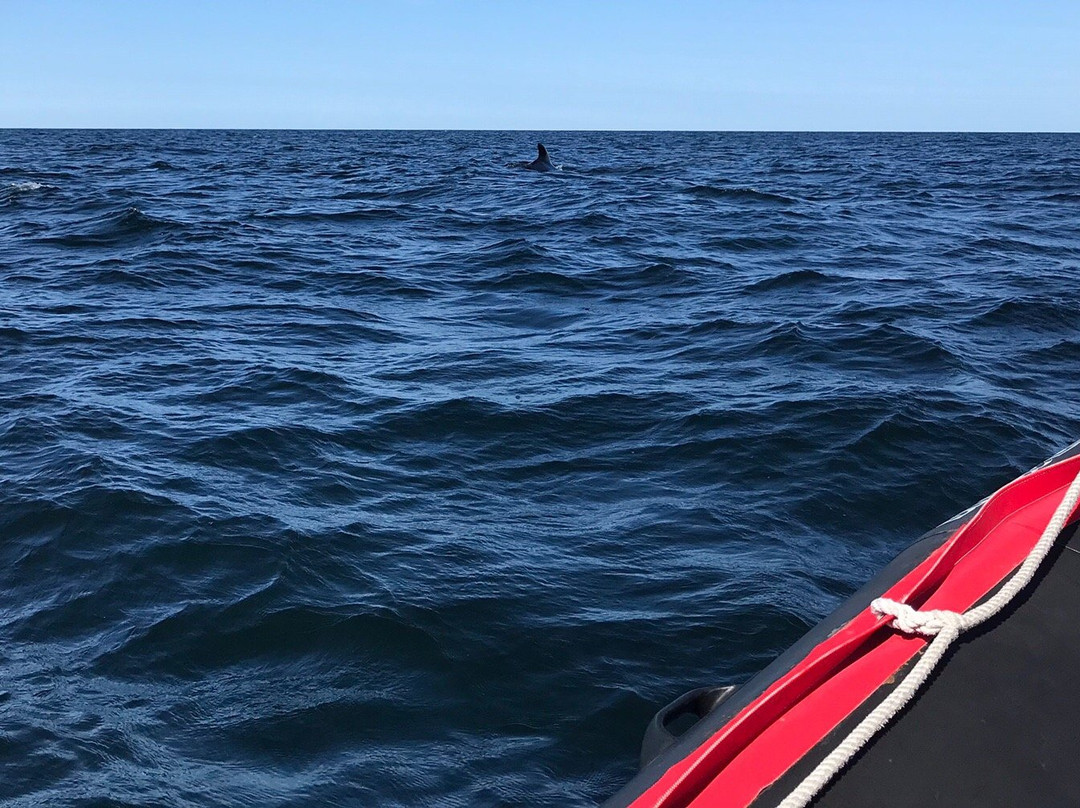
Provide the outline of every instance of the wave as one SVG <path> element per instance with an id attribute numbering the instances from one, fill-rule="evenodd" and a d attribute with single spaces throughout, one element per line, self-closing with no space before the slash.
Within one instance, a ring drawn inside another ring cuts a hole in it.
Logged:
<path id="1" fill-rule="evenodd" d="M 1066 371 L 1080 361 L 1080 340 L 1073 338 L 1058 339 L 1051 344 L 1025 349 L 1018 356 L 1021 366 L 1029 369 L 1046 368 L 1053 364 L 1060 364 Z M 1068 440 L 1067 435 L 1064 440 Z"/>
<path id="2" fill-rule="evenodd" d="M 191 441 L 184 449 L 184 455 L 188 460 L 212 467 L 230 467 L 261 473 L 284 473 L 312 462 L 321 454 L 321 447 L 336 440 L 331 433 L 318 427 L 292 423 L 262 424 L 224 430 L 215 435 L 210 429 L 209 434 Z M 223 400 L 210 393 L 202 396 L 204 400 Z M 272 400 L 266 403 L 272 406 Z"/>
<path id="3" fill-rule="evenodd" d="M 440 284 L 427 278 L 379 266 L 374 266 L 368 269 L 342 267 L 328 270 L 306 272 L 300 277 L 290 279 L 319 290 L 329 290 L 351 295 L 375 295 L 414 300 L 429 299 L 438 295 Z M 273 271 L 275 267 L 268 267 Z"/>
<path id="4" fill-rule="evenodd" d="M 841 279 L 831 277 L 817 270 L 805 269 L 789 271 L 774 277 L 757 281 L 746 286 L 745 290 L 749 292 L 781 291 L 806 286 L 819 286 L 823 284 L 836 281 Z"/>
<path id="5" fill-rule="evenodd" d="M 64 234 L 38 237 L 39 242 L 65 247 L 107 247 L 135 243 L 156 236 L 182 231 L 186 226 L 179 222 L 150 215 L 134 205 L 82 222 Z"/>
<path id="6" fill-rule="evenodd" d="M 700 320 L 656 323 L 647 325 L 641 324 L 629 326 L 616 332 L 614 338 L 641 346 L 642 351 L 648 346 L 658 346 L 669 351 L 672 346 L 678 346 L 687 342 L 696 343 L 703 339 L 722 336 L 736 330 L 756 330 L 762 328 L 760 324 L 749 323 L 723 317 L 707 317 Z"/>
<path id="7" fill-rule="evenodd" d="M 60 189 L 57 185 L 36 181 L 25 180 L 9 183 L 0 187 L 0 204 L 16 202 L 28 197 L 37 196 L 45 196 Z"/>
<path id="8" fill-rule="evenodd" d="M 526 406 L 511 407 L 475 397 L 461 397 L 404 408 L 375 419 L 382 433 L 408 435 L 411 440 L 474 444 L 507 453 L 512 457 L 522 452 L 527 456 L 541 447 L 546 451 L 572 447 L 593 445 L 597 440 L 627 438 L 655 425 L 662 419 L 667 408 L 686 401 L 683 395 L 665 393 L 647 394 L 598 393 L 566 396 L 553 401 Z"/>
<path id="9" fill-rule="evenodd" d="M 219 606 L 210 604 L 185 606 L 139 630 L 119 646 L 97 657 L 94 668 L 109 675 L 133 679 L 163 676 L 200 679 L 208 672 L 236 666 L 246 668 L 281 664 L 293 659 L 346 655 L 362 658 L 377 648 L 379 657 L 405 669 L 447 670 L 448 660 L 436 638 L 427 630 L 385 608 L 366 612 L 344 607 L 331 609 L 299 605 L 271 605 L 282 597 L 265 588 L 256 595 Z"/>
<path id="10" fill-rule="evenodd" d="M 675 295 L 701 283 L 703 279 L 699 273 L 665 261 L 661 261 L 637 267 L 621 267 L 595 271 L 592 275 L 600 279 L 607 288 L 620 289 L 653 288 L 661 290 L 665 293 Z"/>
<path id="11" fill-rule="evenodd" d="M 538 264 L 550 265 L 554 256 L 542 247 L 525 238 L 511 238 L 483 246 L 473 252 L 469 257 L 469 262 L 483 267 L 510 270 Z"/>
<path id="12" fill-rule="evenodd" d="M 752 252 L 786 251 L 798 247 L 802 244 L 802 240 L 790 235 L 764 236 L 753 236 L 742 235 L 738 236 L 726 236 L 708 238 L 701 243 L 706 249 L 716 249 L 735 253 Z"/>
<path id="13" fill-rule="evenodd" d="M 333 195 L 334 199 L 345 201 L 377 201 L 412 202 L 446 194 L 446 189 L 444 185 L 432 185 L 402 189 L 397 188 L 382 190 L 364 190 L 352 189 Z M 345 179 L 351 179 L 351 176 L 346 176 Z"/>
<path id="14" fill-rule="evenodd" d="M 348 382 L 344 378 L 327 372 L 293 367 L 289 368 L 257 368 L 246 371 L 218 384 L 208 381 L 206 388 L 192 396 L 191 401 L 209 405 L 248 402 L 253 396 L 263 401 L 267 407 L 316 402 L 335 404 L 350 400 L 352 396 Z"/>
<path id="15" fill-rule="evenodd" d="M 1029 329 L 1056 330 L 1069 333 L 1075 330 L 1075 310 L 1070 302 L 1061 300 L 1045 299 L 1030 297 L 1013 297 L 994 304 L 989 308 L 972 317 L 968 322 L 972 325 L 983 327 L 1008 328 L 1024 331 Z"/>
<path id="16" fill-rule="evenodd" d="M 630 292 L 653 287 L 660 296 L 676 296 L 701 283 L 699 273 L 663 261 L 642 266 L 611 267 L 573 274 L 550 269 L 511 268 L 494 277 L 481 279 L 474 282 L 477 287 L 494 290 L 528 291 L 556 295 L 567 295 L 626 291 Z M 502 260 L 509 264 L 517 264 L 524 261 L 535 262 L 544 257 L 549 265 L 552 260 L 541 252 L 527 247 L 523 249 L 519 247 L 506 255 Z"/>
<path id="17" fill-rule="evenodd" d="M 56 189 L 57 186 L 47 184 L 33 181 L 24 181 L 11 183 L 7 187 L 12 193 L 28 192 L 46 189 Z"/>
<path id="18" fill-rule="evenodd" d="M 295 222 L 299 223 L 340 222 L 393 221 L 402 221 L 409 218 L 408 211 L 397 208 L 385 207 L 335 211 L 315 211 L 309 210 L 289 211 L 273 211 L 256 214 L 258 219 Z"/>
<path id="19" fill-rule="evenodd" d="M 981 237 L 969 243 L 964 249 L 971 253 L 991 252 L 1016 253 L 1039 256 L 1062 256 L 1073 257 L 1080 256 L 1080 247 L 1059 243 L 1054 243 L 1048 240 L 1043 243 L 1036 243 L 1030 240 L 1014 238 L 998 237 Z"/>
<path id="20" fill-rule="evenodd" d="M 933 338 L 889 324 L 841 324 L 831 325 L 794 322 L 775 325 L 752 348 L 779 359 L 787 358 L 841 368 L 884 369 L 895 363 L 903 363 L 909 375 L 914 376 L 922 372 L 961 368 L 961 359 L 948 348 Z"/>
<path id="21" fill-rule="evenodd" d="M 763 203 L 777 205 L 795 205 L 799 200 L 782 194 L 762 191 L 748 187 L 737 187 L 702 185 L 694 185 L 684 190 L 684 193 L 699 199 L 711 199 L 725 201 Z"/>
<path id="22" fill-rule="evenodd" d="M 584 211 L 559 221 L 555 224 L 560 227 L 564 227 L 575 226 L 589 228 L 602 228 L 618 226 L 622 224 L 620 219 L 612 215 L 599 211 Z"/>
<path id="23" fill-rule="evenodd" d="M 32 340 L 33 336 L 31 332 L 21 328 L 9 326 L 0 326 L 0 344 L 3 344 L 10 348 L 16 346 L 20 346 Z"/>
<path id="24" fill-rule="evenodd" d="M 530 291 L 544 294 L 559 295 L 581 292 L 589 288 L 589 284 L 572 276 L 549 270 L 535 270 L 516 268 L 502 273 L 495 277 L 475 282 L 477 287 L 486 289 L 508 291 Z M 521 259 L 518 253 L 513 259 L 515 263 Z"/>

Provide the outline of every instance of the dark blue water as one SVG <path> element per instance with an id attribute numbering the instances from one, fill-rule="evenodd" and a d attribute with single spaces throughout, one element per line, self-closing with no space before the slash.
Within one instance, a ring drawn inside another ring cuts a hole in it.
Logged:
<path id="1" fill-rule="evenodd" d="M 692 686 L 745 680 L 913 539 L 1080 435 L 1080 137 L 1057 135 L 913 135 L 4 131 L 0 145 L 0 803 L 13 806 L 587 806 L 607 796 L 633 773 L 641 729 L 656 708 Z M 561 170 L 546 175 L 522 170 L 541 136 Z"/>

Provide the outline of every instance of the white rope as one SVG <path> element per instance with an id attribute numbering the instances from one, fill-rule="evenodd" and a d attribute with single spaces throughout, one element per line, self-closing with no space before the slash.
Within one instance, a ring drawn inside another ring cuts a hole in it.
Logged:
<path id="1" fill-rule="evenodd" d="M 893 616 L 893 627 L 905 633 L 917 633 L 933 638 L 916 664 L 889 696 L 858 724 L 846 738 L 779 804 L 777 808 L 805 808 L 854 756 L 865 745 L 912 699 L 941 660 L 948 648 L 961 634 L 998 613 L 1030 582 L 1053 545 L 1080 498 L 1080 473 L 1067 490 L 1039 540 L 1014 575 L 986 602 L 964 613 L 941 610 L 920 612 L 905 604 L 884 598 L 874 600 L 870 607 L 876 614 Z"/>

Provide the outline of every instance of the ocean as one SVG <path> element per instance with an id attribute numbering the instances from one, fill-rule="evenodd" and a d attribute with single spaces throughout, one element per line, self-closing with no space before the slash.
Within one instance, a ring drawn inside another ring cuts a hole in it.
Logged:
<path id="1" fill-rule="evenodd" d="M 0 145 L 0 802 L 6 806 L 595 806 L 632 775 L 644 726 L 658 708 L 691 687 L 745 681 L 917 537 L 1080 436 L 1080 135 L 0 130 Z M 525 171 L 542 140 L 558 170 Z"/>

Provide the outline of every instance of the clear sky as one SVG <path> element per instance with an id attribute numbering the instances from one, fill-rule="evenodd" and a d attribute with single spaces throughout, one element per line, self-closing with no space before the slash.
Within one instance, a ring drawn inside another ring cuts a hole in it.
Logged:
<path id="1" fill-rule="evenodd" d="M 0 0 L 0 126 L 531 129 L 886 130 L 1080 131 L 1080 1 L 968 2 L 909 0 L 689 0 L 666 2 L 587 0 L 444 0 L 351 0 Z"/>

